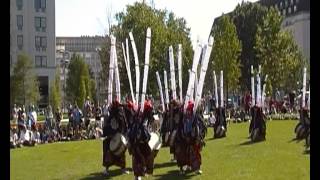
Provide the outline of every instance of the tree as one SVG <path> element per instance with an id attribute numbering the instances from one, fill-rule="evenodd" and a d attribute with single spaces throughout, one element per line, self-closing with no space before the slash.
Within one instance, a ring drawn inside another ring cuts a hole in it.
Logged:
<path id="1" fill-rule="evenodd" d="M 88 65 L 87 65 L 82 57 L 76 54 L 73 54 L 69 65 L 69 69 L 67 81 L 66 91 L 67 97 L 70 102 L 72 102 L 76 101 L 79 107 L 81 107 L 84 101 L 87 96 L 91 97 L 91 95 L 90 88 L 91 90 L 90 77 L 88 67 Z"/>
<path id="2" fill-rule="evenodd" d="M 61 95 L 60 82 L 60 78 L 59 73 L 60 71 L 58 67 L 56 71 L 55 80 L 51 83 L 50 90 L 50 96 L 49 101 L 51 106 L 55 111 L 59 106 L 60 108 L 61 102 Z"/>
<path id="3" fill-rule="evenodd" d="M 223 70 L 223 74 L 224 86 L 225 86 L 227 95 L 226 98 L 228 98 L 228 94 L 229 90 L 236 90 L 238 86 L 240 75 L 241 77 L 240 66 L 240 62 L 239 57 L 241 53 L 241 43 L 237 37 L 236 28 L 231 19 L 229 15 L 223 15 L 221 18 L 213 28 L 213 32 L 212 33 L 214 38 L 214 42 L 212 51 L 211 60 L 213 69 L 215 70 L 217 75 L 219 75 L 221 70 Z"/>
<path id="4" fill-rule="evenodd" d="M 24 105 L 31 104 L 35 104 L 39 101 L 40 97 L 39 87 L 39 83 L 35 74 L 32 66 L 32 62 L 29 57 L 25 54 L 19 54 L 18 57 L 17 63 L 14 65 L 13 70 L 13 74 L 10 78 L 10 104 L 13 105 L 14 103 Z"/>
<path id="5" fill-rule="evenodd" d="M 241 77 L 240 81 L 241 89 L 244 90 L 250 89 L 251 85 L 250 76 L 251 78 L 251 64 L 256 68 L 258 67 L 258 61 L 256 61 L 256 53 L 254 49 L 255 41 L 255 37 L 257 30 L 258 26 L 260 26 L 263 22 L 263 18 L 268 11 L 267 7 L 263 6 L 258 3 L 242 2 L 241 5 L 237 5 L 235 9 L 231 14 L 234 23 L 236 27 L 238 37 L 242 45 L 242 49 L 240 57 L 241 67 Z"/>
<path id="6" fill-rule="evenodd" d="M 145 51 L 146 31 L 149 26 L 152 32 L 151 45 L 149 71 L 148 84 L 147 93 L 158 94 L 157 82 L 156 79 L 155 72 L 159 71 L 161 75 L 166 68 L 167 72 L 169 68 L 168 55 L 168 49 L 171 44 L 174 48 L 175 55 L 176 55 L 178 44 L 182 43 L 183 74 L 188 74 L 188 69 L 191 65 L 193 53 L 190 39 L 189 38 L 190 29 L 186 27 L 186 21 L 182 18 L 176 18 L 175 15 L 164 10 L 160 10 L 154 9 L 143 3 L 136 2 L 134 5 L 128 5 L 125 12 L 116 13 L 116 18 L 119 24 L 112 26 L 112 34 L 114 34 L 117 39 L 117 47 L 118 65 L 120 73 L 121 87 L 121 92 L 125 93 L 129 93 L 129 83 L 127 80 L 127 75 L 124 63 L 122 50 L 121 46 L 121 42 L 125 42 L 125 38 L 129 38 L 129 32 L 132 31 L 137 48 L 139 59 L 140 73 L 143 73 Z M 103 75 L 102 79 L 106 80 L 108 76 L 110 41 L 109 37 L 100 54 L 102 63 Z M 133 83 L 135 83 L 135 70 L 134 65 L 130 65 L 131 69 Z M 186 90 L 188 81 L 188 76 L 183 77 L 184 90 Z M 133 54 L 131 46 L 130 48 L 130 62 L 133 63 Z M 142 81 L 143 74 L 140 74 L 141 80 Z M 129 47 L 131 45 L 129 40 Z"/>
<path id="7" fill-rule="evenodd" d="M 296 83 L 302 75 L 303 62 L 301 53 L 293 38 L 292 34 L 289 32 L 281 29 L 282 18 L 275 9 L 271 8 L 263 19 L 263 24 L 257 28 L 257 33 L 255 39 L 255 44 L 254 49 L 256 52 L 256 58 L 258 63 L 262 65 L 262 74 L 268 74 L 271 85 L 273 90 L 277 89 L 281 89 L 287 91 L 287 92 L 295 88 L 297 84 Z"/>

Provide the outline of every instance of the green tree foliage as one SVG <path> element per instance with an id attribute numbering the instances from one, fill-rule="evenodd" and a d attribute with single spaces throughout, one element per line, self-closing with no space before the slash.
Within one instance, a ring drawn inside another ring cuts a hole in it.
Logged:
<path id="1" fill-rule="evenodd" d="M 67 97 L 70 102 L 72 102 L 76 101 L 79 107 L 81 107 L 82 106 L 84 101 L 87 96 L 91 97 L 91 91 L 90 77 L 89 73 L 88 66 L 82 57 L 76 54 L 74 54 L 71 58 L 71 60 L 69 66 L 69 70 L 67 78 L 66 87 L 66 91 Z"/>
<path id="2" fill-rule="evenodd" d="M 257 30 L 258 26 L 260 26 L 263 22 L 263 18 L 269 9 L 257 3 L 246 2 L 242 2 L 241 5 L 237 5 L 235 9 L 231 14 L 234 23 L 236 27 L 238 37 L 242 44 L 242 49 L 240 57 L 241 65 L 241 75 L 240 84 L 242 90 L 250 89 L 251 85 L 250 84 L 251 70 L 250 68 L 252 64 L 255 68 L 258 67 L 258 63 L 255 58 L 256 57 L 256 53 L 254 49 L 255 41 L 255 37 Z"/>
<path id="3" fill-rule="evenodd" d="M 240 66 L 240 61 L 239 57 L 241 53 L 241 43 L 238 38 L 236 32 L 236 28 L 231 19 L 229 15 L 223 15 L 221 18 L 213 28 L 213 33 L 214 41 L 211 58 L 212 66 L 218 76 L 220 75 L 220 71 L 223 70 L 224 82 L 224 87 L 226 88 L 227 98 L 229 90 L 236 90 L 238 86 L 240 75 L 241 77 Z"/>
<path id="4" fill-rule="evenodd" d="M 183 49 L 182 53 L 183 65 L 183 85 L 185 91 L 188 81 L 188 68 L 191 68 L 191 65 L 193 53 L 191 42 L 189 38 L 190 29 L 186 27 L 186 21 L 182 18 L 177 18 L 172 12 L 168 13 L 167 11 L 154 9 L 143 3 L 136 3 L 133 5 L 128 5 L 125 12 L 116 13 L 116 18 L 119 24 L 112 27 L 112 34 L 114 34 L 117 39 L 117 53 L 120 73 L 121 89 L 122 94 L 129 93 L 129 84 L 123 58 L 123 55 L 121 46 L 121 42 L 125 42 L 125 38 L 129 38 L 129 32 L 132 31 L 137 48 L 139 58 L 140 72 L 140 81 L 142 81 L 143 75 L 144 59 L 145 53 L 146 31 L 150 26 L 152 34 L 150 56 L 149 72 L 147 93 L 157 94 L 158 92 L 156 77 L 154 72 L 159 71 L 162 75 L 164 70 L 169 70 L 168 53 L 168 49 L 171 44 L 174 48 L 174 54 L 177 55 L 178 44 L 181 43 Z M 102 62 L 103 75 L 102 79 L 107 79 L 108 75 L 110 43 L 109 37 L 100 54 Z M 131 71 L 133 86 L 134 88 L 135 78 L 134 58 L 130 41 L 129 40 L 130 53 Z M 175 62 L 177 65 L 177 57 L 175 57 Z"/>
<path id="5" fill-rule="evenodd" d="M 40 97 L 39 87 L 39 83 L 36 76 L 32 66 L 32 62 L 29 57 L 25 54 L 19 54 L 18 57 L 17 61 L 13 68 L 13 73 L 11 77 L 10 78 L 10 102 L 11 106 L 14 103 L 27 106 L 27 105 L 31 104 L 35 104 L 39 101 Z"/>
<path id="6" fill-rule="evenodd" d="M 60 108 L 61 102 L 61 95 L 60 82 L 60 78 L 59 73 L 60 75 L 59 71 L 60 72 L 59 68 L 57 68 L 55 78 L 53 82 L 51 82 L 50 91 L 50 96 L 49 100 L 50 104 L 53 109 L 54 110 L 56 110 L 59 106 Z"/>
<path id="7" fill-rule="evenodd" d="M 297 86 L 296 82 L 301 79 L 302 74 L 303 62 L 301 53 L 293 38 L 291 33 L 287 31 L 281 30 L 280 26 L 282 21 L 282 18 L 275 9 L 271 8 L 268 12 L 266 16 L 264 17 L 262 25 L 258 27 L 257 31 L 255 44 L 254 49 L 256 52 L 256 58 L 258 63 L 262 65 L 262 74 L 269 74 L 269 79 L 273 90 L 278 89 L 284 90 L 288 92 Z"/>

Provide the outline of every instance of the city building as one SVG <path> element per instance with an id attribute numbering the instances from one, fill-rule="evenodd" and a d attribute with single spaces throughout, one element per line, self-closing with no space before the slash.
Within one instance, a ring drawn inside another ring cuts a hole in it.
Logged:
<path id="1" fill-rule="evenodd" d="M 284 18 L 284 19 L 282 23 L 282 28 L 291 32 L 292 32 L 294 38 L 297 44 L 300 48 L 305 58 L 310 61 L 310 0 L 260 0 L 260 3 L 265 6 L 269 7 L 273 7 L 278 10 L 280 15 L 281 14 Z"/>
<path id="2" fill-rule="evenodd" d="M 40 108 L 47 106 L 49 99 L 49 86 L 54 79 L 56 67 L 55 54 L 55 0 L 10 0 L 10 75 L 12 72 L 12 66 L 16 63 L 18 55 L 21 53 L 27 54 L 32 61 L 40 84 L 39 91 L 40 89 L 40 100 L 38 104 Z"/>
<path id="3" fill-rule="evenodd" d="M 96 83 L 97 97 L 101 103 L 103 97 L 105 97 L 106 93 L 106 87 L 105 83 L 101 82 L 100 74 L 101 70 L 101 63 L 99 54 L 99 50 L 106 41 L 105 37 L 99 36 L 81 36 L 79 37 L 56 37 L 57 59 L 57 63 L 59 63 L 61 68 L 61 78 L 62 80 L 66 78 L 67 66 L 66 66 L 73 54 L 77 54 L 83 57 L 85 61 L 89 66 L 90 70 L 93 74 Z"/>
<path id="4" fill-rule="evenodd" d="M 287 30 L 291 32 L 304 57 L 310 62 L 310 0 L 261 0 L 256 2 L 264 6 L 269 7 L 273 7 L 278 10 L 280 15 L 284 17 L 281 28 Z M 215 24 L 221 16 L 215 18 L 214 23 L 213 21 L 212 29 Z M 230 12 L 226 14 L 233 14 Z"/>

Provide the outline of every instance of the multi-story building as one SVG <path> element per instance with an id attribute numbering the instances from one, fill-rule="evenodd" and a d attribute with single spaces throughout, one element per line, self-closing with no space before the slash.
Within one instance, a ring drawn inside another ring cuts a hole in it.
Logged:
<path id="1" fill-rule="evenodd" d="M 57 49 L 63 49 L 58 52 L 57 50 L 57 56 L 59 56 L 57 59 L 57 63 L 60 63 L 61 67 L 61 79 L 65 79 L 65 71 L 68 71 L 63 67 L 65 67 L 66 59 L 69 60 L 73 54 L 77 54 L 83 57 L 85 61 L 89 66 L 90 70 L 93 74 L 96 84 L 97 94 L 97 98 L 100 102 L 102 97 L 103 97 L 105 89 L 105 83 L 101 82 L 100 74 L 101 70 L 101 63 L 99 54 L 99 50 L 106 41 L 105 37 L 99 36 L 81 36 L 79 37 L 56 37 L 56 45 Z"/>
<path id="2" fill-rule="evenodd" d="M 10 0 L 10 71 L 16 62 L 18 56 L 21 52 L 27 54 L 32 61 L 40 84 L 40 97 L 39 108 L 48 105 L 50 84 L 54 79 L 56 67 L 55 54 L 55 0 Z"/>
<path id="3" fill-rule="evenodd" d="M 310 0 L 260 0 L 260 3 L 265 6 L 269 7 L 273 7 L 278 10 L 280 15 L 281 15 L 285 18 L 284 19 L 282 23 L 282 28 L 288 30 L 292 33 L 295 40 L 297 44 L 300 48 L 302 52 L 302 53 L 307 60 L 310 60 Z"/>
<path id="4" fill-rule="evenodd" d="M 292 34 L 304 57 L 310 62 L 310 0 L 261 0 L 256 2 L 264 6 L 269 7 L 273 7 L 278 10 L 280 15 L 284 17 L 281 27 L 282 29 L 289 30 Z M 217 21 L 222 17 L 220 16 L 214 19 L 212 29 Z M 230 12 L 226 14 L 233 14 Z"/>

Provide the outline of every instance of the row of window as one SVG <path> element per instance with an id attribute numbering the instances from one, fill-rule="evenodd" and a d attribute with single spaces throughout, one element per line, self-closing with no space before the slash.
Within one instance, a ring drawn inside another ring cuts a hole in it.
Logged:
<path id="1" fill-rule="evenodd" d="M 35 17 L 35 28 L 37 32 L 46 32 L 46 17 Z M 22 32 L 23 24 L 23 16 L 21 15 L 17 15 L 17 26 L 18 30 L 21 30 Z"/>
<path id="2" fill-rule="evenodd" d="M 36 36 L 35 39 L 35 45 L 36 51 L 41 51 L 39 50 L 46 51 L 47 45 L 47 37 L 43 36 Z M 19 50 L 22 50 L 23 46 L 23 35 L 17 35 L 17 45 Z"/>
<path id="3" fill-rule="evenodd" d="M 36 12 L 42 11 L 40 12 L 45 12 L 46 8 L 46 0 L 34 0 L 34 7 Z M 23 0 L 16 0 L 17 11 L 18 10 L 22 10 L 23 6 Z"/>
<path id="4" fill-rule="evenodd" d="M 284 16 L 289 15 L 293 13 L 296 13 L 297 11 L 297 6 L 295 5 L 296 6 L 286 8 L 281 10 L 283 11 L 279 13 L 282 13 L 280 14 Z"/>
<path id="5" fill-rule="evenodd" d="M 35 66 L 38 67 L 47 67 L 47 57 L 45 56 L 35 56 Z"/>
<path id="6" fill-rule="evenodd" d="M 47 56 L 35 56 L 35 67 L 47 67 Z M 10 66 L 14 65 L 13 64 L 12 55 L 10 55 Z"/>
<path id="7" fill-rule="evenodd" d="M 299 0 L 285 0 L 284 3 L 282 2 L 279 3 L 279 9 L 286 8 L 291 5 L 295 5 L 299 3 Z M 277 7 L 277 4 L 276 5 Z"/>

